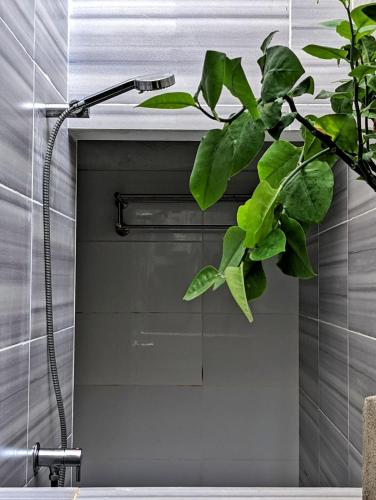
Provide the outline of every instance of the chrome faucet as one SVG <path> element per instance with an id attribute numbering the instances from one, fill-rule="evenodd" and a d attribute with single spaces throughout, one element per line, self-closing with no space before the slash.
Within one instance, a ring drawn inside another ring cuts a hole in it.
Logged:
<path id="1" fill-rule="evenodd" d="M 59 470 L 60 472 L 61 467 L 76 467 L 76 481 L 80 483 L 81 473 L 82 448 L 76 448 L 67 449 L 57 448 L 41 448 L 39 443 L 36 443 L 33 448 L 33 454 L 32 452 L 34 476 L 36 475 L 41 467 L 48 467 L 50 470 L 49 478 L 51 482 L 51 486 L 58 486 Z"/>

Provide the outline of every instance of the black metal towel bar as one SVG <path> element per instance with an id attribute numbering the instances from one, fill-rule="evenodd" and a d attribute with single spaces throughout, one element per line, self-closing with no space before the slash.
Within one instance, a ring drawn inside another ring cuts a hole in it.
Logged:
<path id="1" fill-rule="evenodd" d="M 218 224 L 219 225 L 211 224 L 146 224 L 142 225 L 138 224 L 126 224 L 124 216 L 124 211 L 132 200 L 135 203 L 155 203 L 159 202 L 168 203 L 196 203 L 191 195 L 177 194 L 170 195 L 154 194 L 124 194 L 116 192 L 114 195 L 117 209 L 117 221 L 115 225 L 116 232 L 121 236 L 126 236 L 131 231 L 148 231 L 146 230 L 169 232 L 200 232 L 204 231 L 217 232 L 222 232 L 228 228 L 228 225 Z M 220 202 L 242 203 L 248 199 L 250 195 L 229 194 L 231 195 L 225 195 L 221 198 Z"/>

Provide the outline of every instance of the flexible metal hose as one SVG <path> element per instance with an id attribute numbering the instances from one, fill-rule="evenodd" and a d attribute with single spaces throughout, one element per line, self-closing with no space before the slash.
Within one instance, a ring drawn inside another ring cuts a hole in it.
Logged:
<path id="1" fill-rule="evenodd" d="M 67 449 L 67 429 L 64 405 L 60 384 L 56 359 L 54 335 L 53 318 L 52 285 L 51 256 L 51 233 L 50 210 L 50 176 L 52 155 L 55 142 L 58 133 L 61 126 L 72 110 L 68 108 L 59 116 L 50 134 L 45 155 L 43 171 L 43 223 L 44 245 L 45 283 L 46 317 L 47 343 L 49 364 L 56 400 L 60 423 L 61 443 L 61 449 Z M 65 483 L 65 468 L 63 465 L 59 471 L 59 478 L 58 485 L 63 487 Z"/>

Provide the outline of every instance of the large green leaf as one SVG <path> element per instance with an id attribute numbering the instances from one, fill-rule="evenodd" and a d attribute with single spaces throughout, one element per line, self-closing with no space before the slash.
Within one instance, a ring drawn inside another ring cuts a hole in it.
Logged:
<path id="1" fill-rule="evenodd" d="M 269 128 L 269 133 L 275 140 L 279 140 L 280 137 L 282 133 L 287 127 L 293 123 L 296 118 L 297 114 L 297 112 L 289 112 L 291 113 L 286 113 L 282 115 L 279 121 L 275 126 L 270 129 Z"/>
<path id="2" fill-rule="evenodd" d="M 252 261 L 249 259 L 244 260 L 244 266 L 243 270 L 246 295 L 248 301 L 255 299 L 259 297 L 263 294 L 266 289 L 267 283 L 266 276 L 261 261 Z"/>
<path id="3" fill-rule="evenodd" d="M 358 7 L 359 11 L 361 11 L 366 17 L 370 19 L 374 22 L 376 22 L 376 3 L 371 3 L 373 4 L 369 4 Z M 352 13 L 352 18 L 354 15 L 354 10 Z M 358 13 L 355 14 L 358 15 Z"/>
<path id="4" fill-rule="evenodd" d="M 225 79 L 225 70 L 226 56 L 223 52 L 212 51 L 210 50 L 206 52 L 201 80 L 196 96 L 201 91 L 206 102 L 208 104 L 212 111 L 214 111 L 220 97 Z"/>
<path id="5" fill-rule="evenodd" d="M 281 218 L 282 229 L 286 236 L 287 241 L 286 250 L 282 255 L 277 265 L 285 274 L 296 277 L 306 279 L 314 277 L 315 275 L 310 262 L 307 250 L 305 233 L 301 225 L 295 220 L 283 214 Z"/>
<path id="6" fill-rule="evenodd" d="M 244 314 L 251 323 L 253 320 L 252 314 L 248 303 L 245 288 L 244 282 L 243 267 L 243 263 L 238 267 L 226 267 L 225 274 L 226 282 L 231 293 L 234 299 Z"/>
<path id="7" fill-rule="evenodd" d="M 296 55 L 289 48 L 282 46 L 274 46 L 266 49 L 265 56 L 264 67 L 262 84 L 261 97 L 264 102 L 270 102 L 277 98 L 286 96 L 298 80 L 304 73 L 304 69 Z"/>
<path id="8" fill-rule="evenodd" d="M 311 44 L 304 47 L 303 50 L 310 55 L 322 59 L 334 59 L 338 60 L 341 59 L 345 59 L 347 55 L 347 51 L 345 50 L 329 47 Z"/>
<path id="9" fill-rule="evenodd" d="M 259 104 L 260 116 L 265 128 L 266 129 L 270 129 L 276 126 L 279 122 L 281 118 L 281 113 L 283 101 L 282 99 L 278 99 L 278 100 L 267 103 L 262 102 Z"/>
<path id="10" fill-rule="evenodd" d="M 285 209 L 290 216 L 302 222 L 311 223 L 320 223 L 325 216 L 331 204 L 333 192 L 333 174 L 329 165 L 325 162 L 318 160 L 314 160 L 297 173 L 287 184 L 282 190 L 281 197 Z"/>
<path id="11" fill-rule="evenodd" d="M 257 101 L 249 84 L 241 64 L 241 58 L 230 59 L 226 57 L 225 66 L 225 73 L 224 84 L 228 89 L 232 95 L 239 99 L 245 108 L 249 110 L 250 113 L 255 120 L 260 116 L 257 107 Z"/>
<path id="12" fill-rule="evenodd" d="M 334 112 L 340 114 L 351 114 L 353 106 L 353 97 L 351 92 L 334 92 L 330 98 L 331 105 Z"/>
<path id="13" fill-rule="evenodd" d="M 376 18 L 373 17 L 375 12 L 376 6 L 375 2 L 374 4 L 361 5 L 352 10 L 351 17 L 355 24 L 358 30 L 365 27 L 372 25 L 375 23 Z"/>
<path id="14" fill-rule="evenodd" d="M 304 94 L 309 94 L 313 95 L 314 91 L 314 81 L 312 77 L 308 76 L 289 92 L 290 97 L 296 97 L 300 96 Z"/>
<path id="15" fill-rule="evenodd" d="M 233 226 L 228 228 L 224 236 L 223 241 L 223 246 L 222 257 L 219 268 L 218 270 L 220 274 L 223 274 L 226 268 L 230 266 L 231 267 L 239 265 L 245 252 L 245 248 L 243 244 L 245 237 L 246 232 L 237 226 Z M 215 290 L 225 282 L 225 279 L 220 277 L 216 281 L 213 288 Z"/>
<path id="16" fill-rule="evenodd" d="M 179 109 L 191 106 L 195 107 L 196 105 L 193 97 L 189 93 L 181 92 L 170 92 L 162 94 L 150 98 L 137 105 L 140 107 L 153 108 L 166 109 Z"/>
<path id="17" fill-rule="evenodd" d="M 212 205 L 221 198 L 226 189 L 229 178 L 231 174 L 233 153 L 232 146 L 226 139 L 226 133 L 221 130 L 210 130 L 202 139 L 196 155 L 196 158 L 190 178 L 190 190 L 193 196 L 202 210 L 206 209 Z"/>
<path id="18" fill-rule="evenodd" d="M 279 186 L 283 178 L 296 168 L 301 152 L 301 148 L 295 146 L 289 142 L 280 140 L 273 143 L 264 154 L 258 163 L 257 167 L 260 180 L 267 181 L 271 187 L 276 188 Z"/>
<path id="19" fill-rule="evenodd" d="M 208 290 L 212 286 L 219 275 L 218 270 L 211 266 L 207 266 L 202 269 L 196 275 L 193 279 L 186 292 L 183 298 L 186 301 L 190 301 L 196 298 Z"/>
<path id="20" fill-rule="evenodd" d="M 284 251 L 285 251 L 286 239 L 285 235 L 281 229 L 277 228 L 270 232 L 268 236 L 263 240 L 257 244 L 256 248 L 250 251 L 250 258 L 254 261 L 259 261 L 268 259 Z"/>
<path id="21" fill-rule="evenodd" d="M 254 248 L 258 242 L 265 238 L 272 228 L 274 220 L 274 209 L 277 199 L 278 191 L 274 189 L 265 181 L 261 181 L 256 188 L 251 198 L 244 204 L 239 207 L 237 214 L 237 222 L 239 227 L 246 231 L 246 237 L 244 243 L 245 247 Z"/>
<path id="22" fill-rule="evenodd" d="M 265 53 L 267 49 L 268 49 L 273 38 L 276 33 L 278 33 L 278 30 L 275 30 L 268 34 L 261 44 L 260 48 L 263 53 Z"/>
<path id="23" fill-rule="evenodd" d="M 342 37 L 348 40 L 350 40 L 352 39 L 352 35 L 350 23 L 348 21 L 344 20 L 336 26 L 336 32 Z"/>
<path id="24" fill-rule="evenodd" d="M 263 146 L 265 137 L 265 132 L 263 124 L 260 119 L 255 121 L 249 112 L 245 111 L 225 129 L 226 137 L 228 143 L 231 143 L 232 151 L 232 160 L 231 175 L 235 175 L 244 168 L 248 166 L 250 162 L 254 159 Z"/>
<path id="25" fill-rule="evenodd" d="M 348 75 L 357 78 L 360 82 L 366 75 L 371 74 L 375 74 L 376 70 L 376 65 L 366 64 L 362 64 L 353 69 Z"/>
<path id="26" fill-rule="evenodd" d="M 304 152 L 303 159 L 307 160 L 326 148 L 326 147 L 319 139 L 314 136 L 302 125 L 301 132 L 304 142 Z M 332 167 L 336 163 L 337 159 L 336 155 L 329 153 L 322 156 L 321 160 L 326 162 Z M 307 115 L 305 118 L 313 124 L 316 122 L 317 118 L 313 115 Z"/>
<path id="27" fill-rule="evenodd" d="M 355 120 L 352 115 L 344 114 L 331 114 L 323 116 L 316 120 L 315 127 L 330 136 L 337 145 L 348 152 L 357 152 L 357 129 Z"/>

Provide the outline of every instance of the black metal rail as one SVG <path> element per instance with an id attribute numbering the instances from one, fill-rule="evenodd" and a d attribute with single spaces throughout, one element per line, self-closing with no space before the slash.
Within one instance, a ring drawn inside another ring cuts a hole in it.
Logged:
<path id="1" fill-rule="evenodd" d="M 131 201 L 135 203 L 155 203 L 159 202 L 168 203 L 196 203 L 191 195 L 179 194 L 168 195 L 158 194 L 123 194 L 118 192 L 114 194 L 118 217 L 115 226 L 115 230 L 120 236 L 124 236 L 128 235 L 130 231 L 152 231 L 175 232 L 224 232 L 228 227 L 228 225 L 218 224 L 220 225 L 206 224 L 140 224 L 126 224 L 124 216 L 124 211 L 128 206 Z M 218 202 L 242 203 L 248 199 L 250 195 L 229 194 L 231 195 L 224 195 Z"/>

